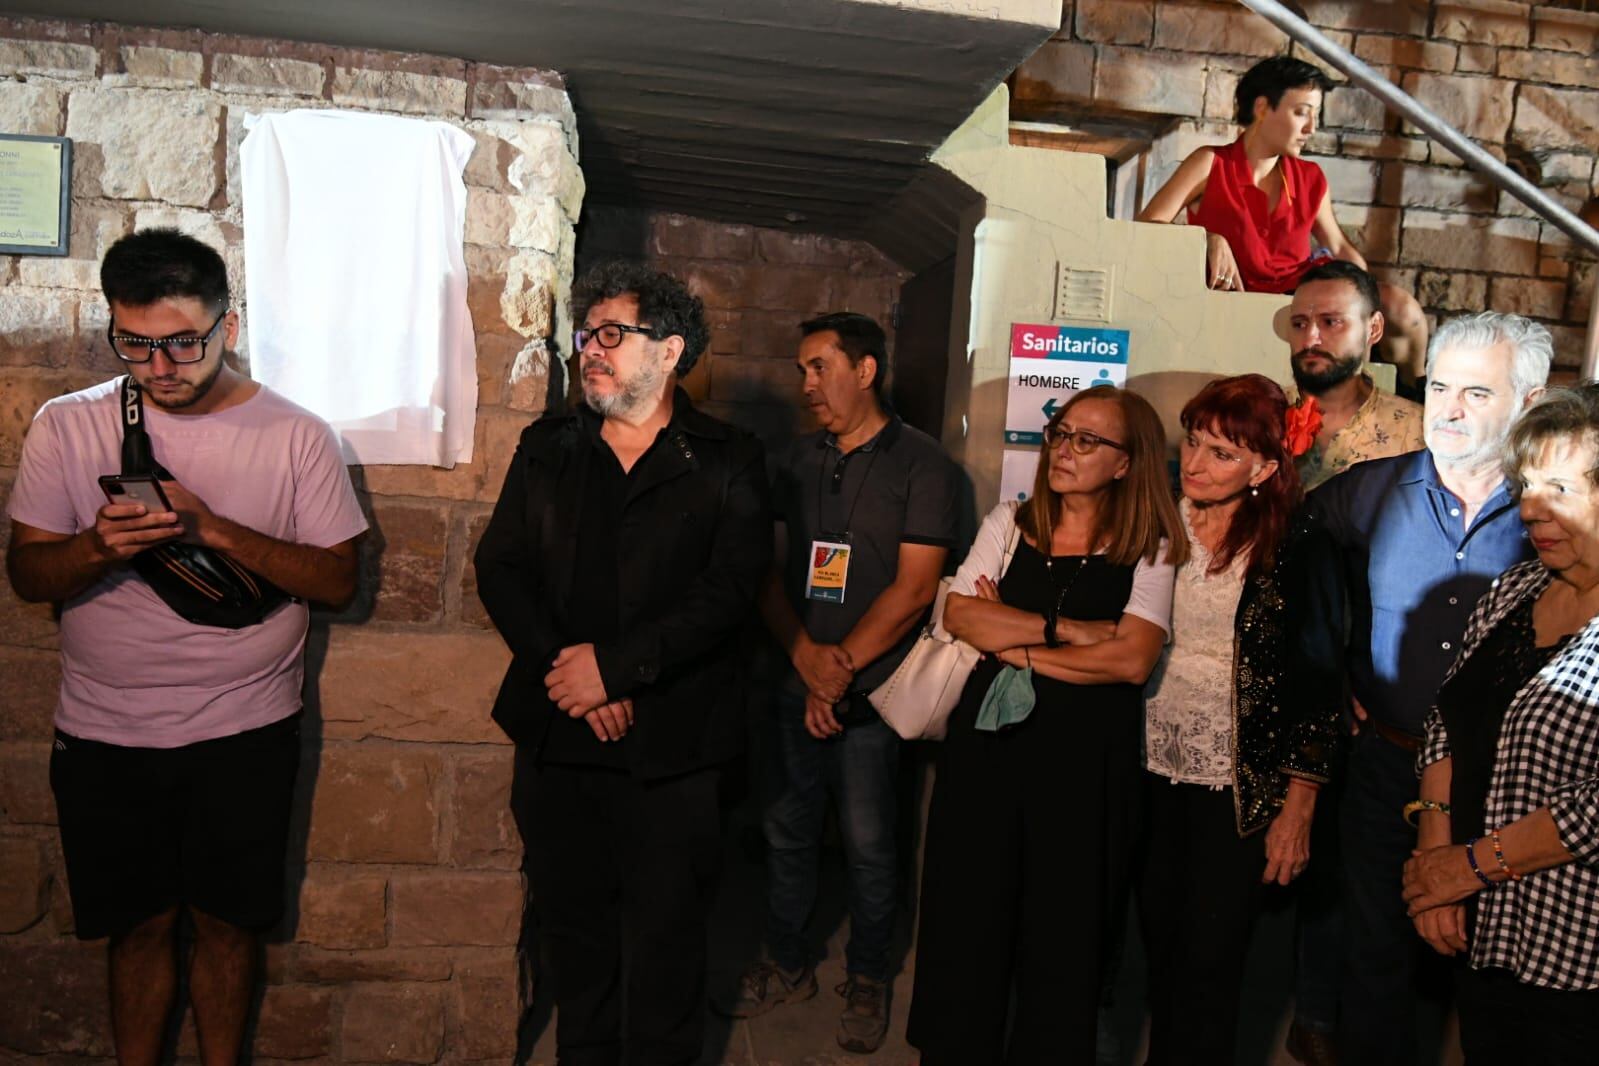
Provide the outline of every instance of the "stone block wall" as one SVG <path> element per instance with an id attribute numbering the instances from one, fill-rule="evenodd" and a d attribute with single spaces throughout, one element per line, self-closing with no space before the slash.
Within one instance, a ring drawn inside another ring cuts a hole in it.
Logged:
<path id="1" fill-rule="evenodd" d="M 802 404 L 794 358 L 800 335 L 797 324 L 824 311 L 849 310 L 871 315 L 888 331 L 892 358 L 895 310 L 907 273 L 868 243 L 607 206 L 589 208 L 580 233 L 578 269 L 607 258 L 641 259 L 682 278 L 706 304 L 712 336 L 709 349 L 683 383 L 697 403 L 710 412 L 755 432 L 772 444 L 815 426 Z"/>
<path id="2" fill-rule="evenodd" d="M 476 599 L 468 561 L 522 427 L 544 407 L 551 339 L 567 333 L 565 305 L 583 190 L 572 110 L 559 75 L 434 57 L 82 22 L 0 19 L 0 131 L 71 136 L 76 148 L 69 257 L 0 257 L 0 500 L 10 487 L 29 420 L 44 400 L 120 373 L 103 340 L 107 311 L 98 291 L 98 262 L 109 243 L 138 226 L 174 224 L 222 249 L 241 305 L 243 231 L 236 162 L 245 113 L 308 107 L 381 111 L 451 122 L 478 141 L 470 164 L 466 256 L 478 350 L 479 396 L 474 462 L 451 469 L 376 466 L 351 470 L 373 527 L 363 547 L 360 593 L 345 612 L 314 615 L 309 647 L 305 753 L 298 790 L 290 914 L 266 951 L 267 982 L 255 1023 L 254 1061 L 429 1062 L 508 1060 L 514 1049 L 517 988 L 514 951 L 520 913 L 519 842 L 507 811 L 511 750 L 486 715 L 507 657 Z M 104 1060 L 112 1053 L 105 1009 L 104 946 L 74 940 L 47 771 L 58 668 L 56 624 L 49 607 L 22 604 L 0 585 L 0 986 L 0 1058 L 60 1062 Z M 192 1028 L 186 1026 L 178 1051 L 194 1056 Z"/>
<path id="3" fill-rule="evenodd" d="M 1414 291 L 1433 320 L 1484 309 L 1520 312 L 1546 322 L 1557 337 L 1557 365 L 1568 370 L 1578 365 L 1599 267 L 1560 231 L 1481 178 L 1360 89 L 1348 86 L 1328 94 L 1311 155 L 1326 169 L 1340 220 L 1381 277 Z M 1553 197 L 1575 211 L 1599 189 L 1599 12 L 1576 4 L 1552 6 L 1494 0 L 1455 3 L 1442 0 L 1300 0 L 1310 22 L 1502 159 L 1524 168 Z M 1241 73 L 1264 56 L 1289 53 L 1320 62 L 1265 20 L 1236 4 L 1171 0 L 1065 0 L 1061 30 L 1016 75 L 1013 92 L 1019 109 L 1078 108 L 1170 119 L 1169 130 L 1153 145 L 1146 183 L 1147 198 L 1194 147 L 1231 140 L 1234 90 Z"/>

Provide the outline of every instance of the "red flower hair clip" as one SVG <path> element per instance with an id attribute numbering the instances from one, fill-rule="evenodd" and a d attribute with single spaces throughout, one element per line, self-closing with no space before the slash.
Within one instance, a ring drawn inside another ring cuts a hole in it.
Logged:
<path id="1" fill-rule="evenodd" d="M 1299 403 L 1289 407 L 1286 413 L 1285 424 L 1284 446 L 1291 456 L 1297 458 L 1311 449 L 1323 423 L 1322 411 L 1314 396 L 1303 396 Z"/>

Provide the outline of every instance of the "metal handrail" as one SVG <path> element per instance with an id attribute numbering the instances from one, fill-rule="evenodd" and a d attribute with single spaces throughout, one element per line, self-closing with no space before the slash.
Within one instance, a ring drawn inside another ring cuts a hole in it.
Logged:
<path id="1" fill-rule="evenodd" d="M 1501 189 L 1511 194 L 1593 253 L 1599 256 L 1599 232 L 1497 159 L 1426 107 L 1276 0 L 1238 0 L 1242 4 L 1273 23 L 1411 123 L 1428 134 Z M 1599 371 L 1599 280 L 1596 286 L 1581 374 L 1582 380 L 1592 380 Z"/>

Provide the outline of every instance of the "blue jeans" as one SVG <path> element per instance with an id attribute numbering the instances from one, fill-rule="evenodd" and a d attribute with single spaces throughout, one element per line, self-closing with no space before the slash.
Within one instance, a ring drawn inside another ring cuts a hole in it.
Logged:
<path id="1" fill-rule="evenodd" d="M 1419 794 L 1414 755 L 1368 731 L 1354 740 L 1348 760 L 1341 814 L 1342 879 L 1346 932 L 1339 1042 L 1341 1060 L 1371 1066 L 1417 1062 L 1418 1001 L 1424 987 L 1436 993 L 1449 986 L 1448 966 L 1422 942 L 1407 914 L 1401 891 L 1403 866 L 1415 846 L 1416 832 L 1401 818 L 1402 807 Z"/>
<path id="2" fill-rule="evenodd" d="M 850 926 L 846 958 L 847 972 L 876 980 L 888 980 L 890 947 L 895 925 L 897 865 L 896 837 L 897 779 L 901 740 L 881 719 L 875 718 L 850 726 L 842 735 L 820 742 L 804 729 L 804 700 L 783 686 L 774 699 L 776 719 L 769 782 L 773 791 L 764 811 L 763 826 L 767 847 L 768 894 L 767 949 L 773 961 L 786 970 L 799 970 L 811 961 L 805 931 L 817 895 L 819 851 L 829 797 L 835 802 L 846 855 Z"/>

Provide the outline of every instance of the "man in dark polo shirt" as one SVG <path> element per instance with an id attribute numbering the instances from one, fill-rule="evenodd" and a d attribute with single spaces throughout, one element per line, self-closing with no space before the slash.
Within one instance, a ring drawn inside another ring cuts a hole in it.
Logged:
<path id="1" fill-rule="evenodd" d="M 727 1013 L 743 1018 L 816 994 L 817 986 L 805 929 L 816 895 L 819 848 L 829 796 L 834 800 L 847 855 L 850 934 L 838 1043 L 850 1052 L 874 1052 L 885 1037 L 896 892 L 896 784 L 901 741 L 866 702 L 866 694 L 888 677 L 906 654 L 935 592 L 956 534 L 956 470 L 938 443 L 885 408 L 886 340 L 882 327 L 866 316 L 841 311 L 804 322 L 797 359 L 806 403 L 822 428 L 797 440 L 778 466 L 776 500 L 788 547 L 761 598 L 762 615 L 792 664 L 775 692 L 775 739 L 764 818 L 768 855 L 767 959 L 747 973 Z"/>

